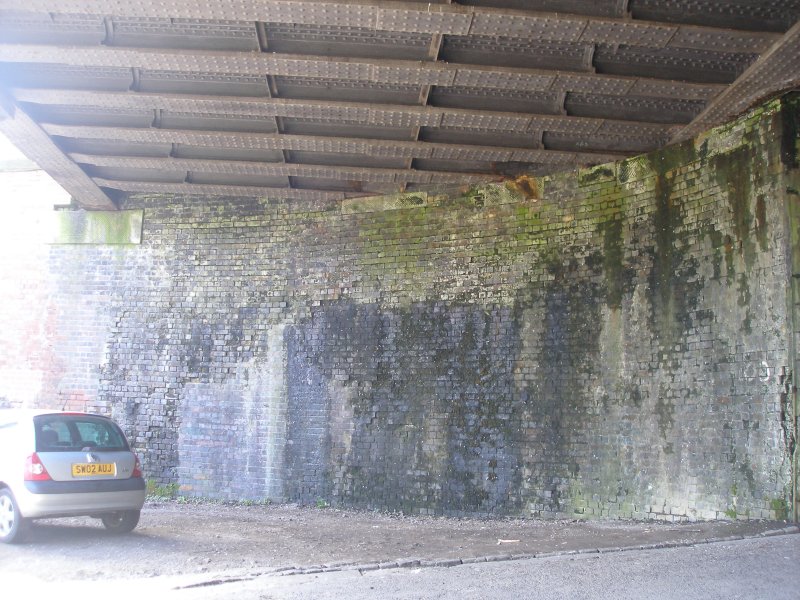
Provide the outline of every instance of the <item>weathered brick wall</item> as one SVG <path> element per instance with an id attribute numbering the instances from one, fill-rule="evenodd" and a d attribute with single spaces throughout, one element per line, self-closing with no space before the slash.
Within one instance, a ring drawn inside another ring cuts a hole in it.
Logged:
<path id="1" fill-rule="evenodd" d="M 661 518 L 785 517 L 790 497 L 793 431 L 789 223 L 786 187 L 796 171 L 787 156 L 796 151 L 796 132 L 786 125 L 799 105 L 794 99 L 773 103 L 694 142 L 643 157 L 580 172 L 473 189 L 326 204 L 132 195 L 125 206 L 146 211 L 142 245 L 126 248 L 53 246 L 49 260 L 56 302 L 54 363 L 71 352 L 71 341 L 94 341 L 60 379 L 49 382 L 39 398 L 73 396 L 72 378 L 97 379 L 86 402 L 119 418 L 144 454 L 148 475 L 162 483 L 179 482 L 184 494 L 224 498 L 285 499 L 424 513 Z"/>

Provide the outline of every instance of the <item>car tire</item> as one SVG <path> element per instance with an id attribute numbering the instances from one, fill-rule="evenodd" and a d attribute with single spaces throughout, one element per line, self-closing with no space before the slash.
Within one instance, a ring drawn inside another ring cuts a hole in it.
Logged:
<path id="1" fill-rule="evenodd" d="M 140 518 L 140 510 L 129 510 L 125 511 L 120 511 L 100 517 L 104 526 L 110 533 L 119 534 L 130 533 L 137 525 Z"/>
<path id="2" fill-rule="evenodd" d="M 23 540 L 28 528 L 28 520 L 23 517 L 19 511 L 15 498 L 8 488 L 4 488 L 0 490 L 0 542 L 5 543 L 17 543 Z"/>

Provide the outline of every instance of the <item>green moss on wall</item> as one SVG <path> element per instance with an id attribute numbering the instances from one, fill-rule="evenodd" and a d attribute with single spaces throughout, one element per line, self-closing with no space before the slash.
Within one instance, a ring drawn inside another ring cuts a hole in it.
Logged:
<path id="1" fill-rule="evenodd" d="M 787 520 L 789 517 L 789 508 L 785 499 L 781 498 L 777 499 L 770 500 L 770 508 L 773 513 L 776 520 Z"/>

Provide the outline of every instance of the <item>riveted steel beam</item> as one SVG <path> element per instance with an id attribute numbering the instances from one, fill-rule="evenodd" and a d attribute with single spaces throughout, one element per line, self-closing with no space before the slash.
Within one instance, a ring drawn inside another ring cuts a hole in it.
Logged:
<path id="1" fill-rule="evenodd" d="M 426 106 L 374 105 L 351 102 L 331 102 L 262 98 L 231 98 L 211 96 L 168 95 L 131 92 L 97 92 L 77 90 L 14 89 L 13 93 L 17 101 L 44 105 L 66 105 L 97 109 L 121 109 L 160 110 L 189 114 L 218 114 L 242 116 L 287 117 L 356 123 L 365 123 L 401 127 L 423 126 L 486 129 L 514 132 L 529 132 L 547 130 L 587 134 L 602 132 L 638 136 L 650 136 L 656 140 L 669 134 L 674 126 L 654 123 L 619 121 L 598 118 L 484 111 Z"/>
<path id="2" fill-rule="evenodd" d="M 685 127 L 680 129 L 671 141 L 676 142 L 688 139 L 704 131 L 722 123 L 740 114 L 756 103 L 776 93 L 800 86 L 800 22 L 798 22 L 752 65 L 732 84 L 714 100 L 690 123 Z"/>
<path id="3" fill-rule="evenodd" d="M 277 23 L 358 27 L 380 30 L 452 35 L 473 35 L 525 37 L 598 43 L 619 43 L 639 45 L 710 47 L 720 42 L 715 40 L 721 29 L 704 26 L 690 26 L 640 20 L 466 6 L 455 4 L 437 4 L 375 0 L 360 0 L 344 2 L 340 0 L 290 0 L 267 2 L 256 0 L 204 0 L 168 3 L 157 0 L 61 0 L 57 3 L 47 0 L 3 0 L 2 9 L 47 13 L 57 10 L 62 13 L 211 20 L 259 21 Z M 741 51 L 762 51 L 772 43 L 775 34 L 764 32 L 732 31 L 728 43 Z"/>
<path id="4" fill-rule="evenodd" d="M 255 186 L 219 185 L 188 183 L 176 183 L 125 181 L 102 178 L 94 178 L 97 185 L 129 193 L 135 193 L 216 196 L 243 197 L 263 197 L 273 199 L 290 199 L 308 201 L 335 201 L 363 195 L 336 191 L 325 191 Z"/>
<path id="5" fill-rule="evenodd" d="M 13 107 L 9 101 L 2 102 L 4 114 L 0 115 L 0 131 L 31 160 L 37 164 L 50 175 L 83 207 L 92 209 L 113 210 L 117 208 L 114 202 L 73 162 L 62 153 L 52 140 L 31 117 L 18 107 Z M 0 91 L 0 97 L 5 95 Z"/>
<path id="6" fill-rule="evenodd" d="M 609 153 L 605 155 L 559 151 L 487 146 L 472 146 L 414 141 L 403 141 L 276 134 L 238 133 L 147 128 L 122 128 L 43 124 L 43 128 L 49 135 L 70 138 L 138 143 L 181 144 L 210 148 L 219 147 L 252 150 L 261 149 L 353 154 L 361 154 L 373 156 L 407 158 L 431 158 L 477 160 L 500 162 L 526 162 L 569 166 L 582 164 L 589 161 L 606 162 L 622 159 L 626 155 Z"/>
<path id="7" fill-rule="evenodd" d="M 410 182 L 425 183 L 469 183 L 490 180 L 490 175 L 475 175 L 461 172 L 423 171 L 408 169 L 365 168 L 337 166 L 288 164 L 284 163 L 264 163 L 241 161 L 210 160 L 168 158 L 155 158 L 103 156 L 73 153 L 69 155 L 76 163 L 101 167 L 115 167 L 132 169 L 216 173 L 227 175 L 261 175 L 273 177 L 305 177 L 355 181 L 371 181 L 385 183 Z"/>
<path id="8" fill-rule="evenodd" d="M 501 90 L 571 92 L 587 92 L 621 95 L 636 93 L 636 88 L 651 83 L 651 93 L 661 88 L 664 95 L 706 100 L 717 95 L 725 88 L 719 84 L 691 83 L 657 78 L 657 72 L 650 78 L 496 66 L 380 59 L 352 58 L 224 51 L 156 50 L 109 47 L 67 47 L 36 44 L 0 44 L 0 62 L 35 65 L 63 65 L 104 69 L 135 69 L 167 72 L 267 77 L 267 75 L 353 81 L 377 84 L 410 84 L 422 86 L 469 87 L 485 87 Z"/>

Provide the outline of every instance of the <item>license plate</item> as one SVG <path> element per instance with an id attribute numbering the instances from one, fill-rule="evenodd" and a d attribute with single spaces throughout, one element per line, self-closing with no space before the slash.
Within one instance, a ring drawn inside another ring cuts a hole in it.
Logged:
<path id="1" fill-rule="evenodd" d="M 72 476 L 75 477 L 100 476 L 112 476 L 116 474 L 116 467 L 114 463 L 90 463 L 88 464 L 72 464 Z"/>

